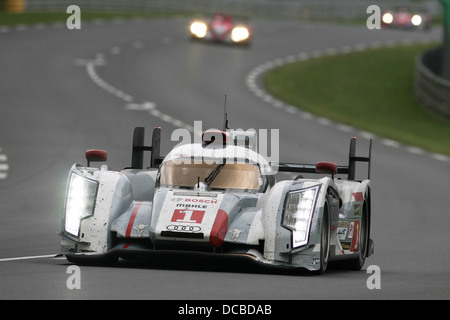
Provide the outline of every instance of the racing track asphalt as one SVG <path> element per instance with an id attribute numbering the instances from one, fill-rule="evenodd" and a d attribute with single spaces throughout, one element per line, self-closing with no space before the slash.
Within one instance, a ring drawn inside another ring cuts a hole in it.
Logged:
<path id="1" fill-rule="evenodd" d="M 136 126 L 163 127 L 163 154 L 171 148 L 170 135 L 177 125 L 193 125 L 194 120 L 203 120 L 203 129 L 222 126 L 223 96 L 227 94 L 230 125 L 235 128 L 280 129 L 280 158 L 284 161 L 316 162 L 323 159 L 345 165 L 350 137 L 358 135 L 363 155 L 367 147 L 367 135 L 323 120 L 287 112 L 257 96 L 249 89 L 246 79 L 253 70 L 268 61 L 293 55 L 343 47 L 356 48 L 360 44 L 401 42 L 406 40 L 441 39 L 440 30 L 434 29 L 431 33 L 369 30 L 362 26 L 342 26 L 310 23 L 254 21 L 255 39 L 251 47 L 245 48 L 190 42 L 186 33 L 188 20 L 138 20 L 86 23 L 78 31 L 68 31 L 63 24 L 34 27 L 2 28 L 0 35 L 0 146 L 3 160 L 7 160 L 7 178 L 0 180 L 0 299 L 341 299 L 450 299 L 450 257 L 448 253 L 448 185 L 450 170 L 448 158 L 417 152 L 375 137 L 373 149 L 372 184 L 373 207 L 372 234 L 375 244 L 375 253 L 360 272 L 329 270 L 322 276 L 287 275 L 223 268 L 186 266 L 177 261 L 155 266 L 121 263 L 116 267 L 81 267 L 81 290 L 69 290 L 66 284 L 68 262 L 48 257 L 59 251 L 59 227 L 68 170 L 74 162 L 84 162 L 84 150 L 90 148 L 103 148 L 108 150 L 111 168 L 119 169 L 129 165 L 132 129 Z M 381 289 L 369 290 L 366 284 L 369 275 L 366 271 L 369 265 L 379 266 L 381 273 Z"/>

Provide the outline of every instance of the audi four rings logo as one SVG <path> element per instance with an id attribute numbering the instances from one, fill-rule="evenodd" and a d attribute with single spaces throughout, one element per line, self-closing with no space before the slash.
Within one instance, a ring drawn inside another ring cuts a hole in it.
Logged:
<path id="1" fill-rule="evenodd" d="M 165 228 L 168 230 L 173 231 L 180 231 L 189 232 L 193 232 L 193 233 L 201 231 L 201 228 L 197 226 L 193 226 L 175 225 L 169 225 Z"/>

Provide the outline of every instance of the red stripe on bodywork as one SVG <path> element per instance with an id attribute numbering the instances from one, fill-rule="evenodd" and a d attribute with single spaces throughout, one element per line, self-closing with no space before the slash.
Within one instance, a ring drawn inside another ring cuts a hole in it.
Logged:
<path id="1" fill-rule="evenodd" d="M 350 250 L 351 252 L 355 252 L 359 251 L 360 230 L 360 221 L 354 221 L 354 228 L 352 241 Z"/>
<path id="2" fill-rule="evenodd" d="M 131 232 L 133 227 L 136 216 L 142 203 L 143 202 L 136 202 L 136 203 L 133 209 L 128 225 L 126 231 L 126 238 L 128 238 L 131 236 Z"/>
<path id="3" fill-rule="evenodd" d="M 228 226 L 228 214 L 223 210 L 219 209 L 216 216 L 215 220 L 210 233 L 210 241 L 209 239 L 210 244 L 215 245 L 213 246 L 219 247 L 222 245 L 227 232 Z"/>

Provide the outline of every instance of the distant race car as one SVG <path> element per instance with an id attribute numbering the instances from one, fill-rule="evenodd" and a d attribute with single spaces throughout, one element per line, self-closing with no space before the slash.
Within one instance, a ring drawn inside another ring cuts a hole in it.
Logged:
<path id="1" fill-rule="evenodd" d="M 234 18 L 230 15 L 226 15 L 218 13 L 213 16 L 212 21 L 196 20 L 190 24 L 190 34 L 192 39 L 197 40 L 203 40 L 215 42 L 238 44 L 249 44 L 252 37 L 252 32 L 250 27 L 244 23 L 235 23 Z"/>
<path id="2" fill-rule="evenodd" d="M 70 169 L 62 221 L 61 242 L 62 253 L 71 262 L 79 264 L 104 263 L 115 263 L 119 258 L 130 259 L 152 256 L 160 259 L 182 257 L 184 252 L 192 256 L 244 259 L 265 266 L 304 269 L 318 273 L 325 272 L 330 261 L 338 261 L 347 268 L 359 270 L 373 251 L 373 243 L 370 237 L 371 213 L 371 192 L 369 179 L 359 181 L 355 179 L 356 162 L 368 162 L 370 175 L 370 150 L 368 158 L 356 156 L 356 138 L 351 139 L 348 167 L 329 162 L 318 162 L 314 165 L 293 163 L 270 163 L 252 147 L 254 136 L 240 130 L 204 131 L 201 143 L 178 145 L 165 157 L 160 156 L 160 144 L 161 128 L 154 128 L 151 147 L 144 144 L 144 128 L 139 127 L 134 130 L 131 167 L 112 172 L 105 163 L 98 168 L 90 166 L 92 161 L 107 161 L 107 151 L 95 149 L 86 151 L 87 166 L 76 164 Z M 283 172 L 314 174 L 311 178 L 298 177 L 276 182 L 274 167 Z M 144 151 L 150 151 L 150 167 L 144 168 Z"/>
<path id="3" fill-rule="evenodd" d="M 415 12 L 405 9 L 399 9 L 395 10 L 386 11 L 382 16 L 382 23 L 383 27 L 388 28 L 411 29 L 415 29 L 428 30 L 431 26 L 432 21 L 430 13 L 419 12 Z"/>

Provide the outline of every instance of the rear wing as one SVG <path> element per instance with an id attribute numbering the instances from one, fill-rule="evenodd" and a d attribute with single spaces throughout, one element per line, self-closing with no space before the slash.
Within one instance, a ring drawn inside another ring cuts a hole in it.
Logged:
<path id="1" fill-rule="evenodd" d="M 369 148 L 369 153 L 367 157 L 356 156 L 356 137 L 353 137 L 350 141 L 349 155 L 348 166 L 337 166 L 336 174 L 347 174 L 347 180 L 356 180 L 356 164 L 359 162 L 363 162 L 367 163 L 367 173 L 368 179 L 370 179 L 371 165 L 371 161 L 372 139 L 370 139 Z M 316 165 L 310 164 L 284 163 L 279 163 L 278 171 L 281 172 L 309 173 L 319 173 L 316 169 Z"/>
<path id="2" fill-rule="evenodd" d="M 151 151 L 150 160 L 150 168 L 158 168 L 161 163 L 163 159 L 160 155 L 161 133 L 161 127 L 154 128 L 152 135 L 152 142 L 151 146 L 145 146 L 145 127 L 135 127 L 133 135 L 132 160 L 131 167 L 127 169 L 144 169 L 144 151 Z"/>
<path id="3" fill-rule="evenodd" d="M 164 158 L 160 156 L 161 133 L 161 127 L 154 128 L 152 135 L 152 142 L 151 146 L 145 146 L 145 127 L 135 127 L 133 136 L 132 159 L 131 167 L 126 169 L 144 169 L 144 151 L 151 151 L 150 160 L 150 168 L 158 168 Z M 347 174 L 347 180 L 356 180 L 356 164 L 359 162 L 363 162 L 367 163 L 367 176 L 370 180 L 371 168 L 372 138 L 370 139 L 368 156 L 366 157 L 356 156 L 356 148 L 357 140 L 354 136 L 350 141 L 348 164 L 347 166 L 336 166 L 336 174 Z M 313 174 L 320 173 L 316 164 L 284 163 L 278 163 L 278 171 L 281 172 L 306 173 L 311 173 Z"/>

